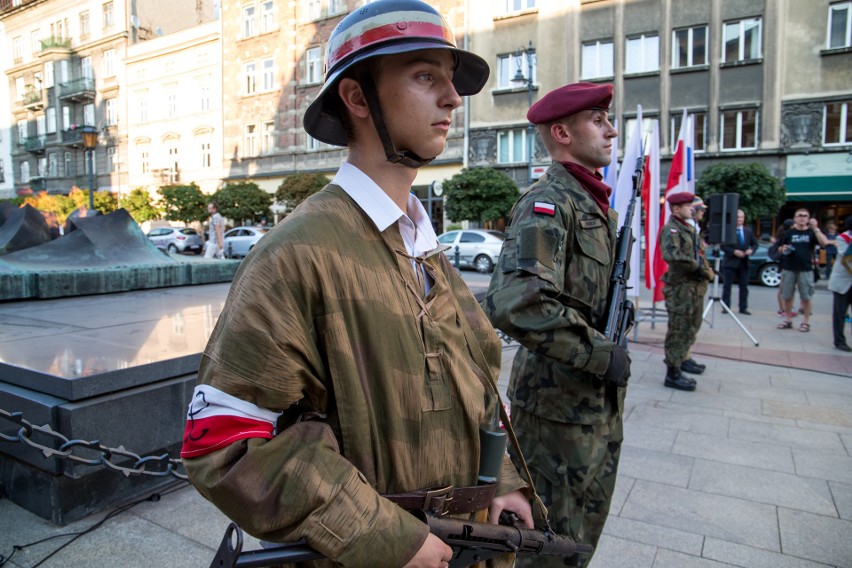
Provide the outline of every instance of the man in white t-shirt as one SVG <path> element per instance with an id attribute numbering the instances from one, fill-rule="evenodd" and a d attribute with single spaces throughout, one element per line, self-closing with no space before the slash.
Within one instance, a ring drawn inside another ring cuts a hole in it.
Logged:
<path id="1" fill-rule="evenodd" d="M 206 258 L 222 258 L 224 247 L 224 221 L 222 216 L 218 211 L 218 205 L 215 201 L 208 204 L 208 211 L 210 215 L 209 230 L 209 234 L 204 256 Z"/>

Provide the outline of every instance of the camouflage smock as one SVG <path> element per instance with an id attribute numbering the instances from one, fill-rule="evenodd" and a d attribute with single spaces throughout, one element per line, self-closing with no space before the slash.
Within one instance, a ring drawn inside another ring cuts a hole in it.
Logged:
<path id="1" fill-rule="evenodd" d="M 183 461 L 195 487 L 224 512 L 255 537 L 282 542 L 306 538 L 308 543 L 343 566 L 401 566 L 414 555 L 429 533 L 425 525 L 381 495 L 449 485 L 476 486 L 479 454 L 479 428 L 496 410 L 497 396 L 481 382 L 498 376 L 501 353 L 500 342 L 473 296 L 442 253 L 422 261 L 435 282 L 427 296 L 423 298 L 396 222 L 382 232 L 340 187 L 331 185 L 313 196 L 259 242 L 240 269 L 200 364 L 199 381 L 263 408 L 282 413 L 274 438 L 241 440 L 213 453 Z M 506 457 L 498 495 L 526 486 Z M 468 344 L 460 325 L 461 317 L 467 319 L 478 344 Z M 481 350 L 490 368 L 482 370 L 475 365 L 471 350 Z"/>
<path id="2" fill-rule="evenodd" d="M 626 389 L 609 386 L 600 376 L 606 371 L 614 344 L 601 333 L 606 323 L 606 302 L 614 259 L 618 214 L 611 208 L 605 216 L 591 196 L 561 164 L 554 162 L 543 177 L 521 196 L 512 211 L 503 247 L 483 306 L 493 325 L 521 343 L 514 361 L 509 391 L 512 406 L 553 421 L 576 424 L 599 424 L 608 422 L 622 410 Z M 536 212 L 537 204 L 554 205 L 553 215 Z"/>
<path id="3" fill-rule="evenodd" d="M 698 284 L 696 273 L 701 266 L 712 279 L 712 270 L 702 255 L 703 249 L 700 244 L 700 240 L 693 227 L 679 219 L 675 215 L 671 215 L 668 221 L 663 227 L 660 232 L 659 242 L 662 258 L 668 265 L 668 271 L 662 275 L 662 281 L 668 285 L 679 285 L 687 282 Z"/>

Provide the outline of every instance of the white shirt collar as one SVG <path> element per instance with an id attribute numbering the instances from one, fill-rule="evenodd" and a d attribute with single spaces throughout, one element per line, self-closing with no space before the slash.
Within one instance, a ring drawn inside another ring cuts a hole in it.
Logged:
<path id="1" fill-rule="evenodd" d="M 352 164 L 344 161 L 331 183 L 341 187 L 369 217 L 381 233 L 398 221 L 413 225 L 420 234 L 418 239 L 423 238 L 431 248 L 437 247 L 437 237 L 430 221 L 429 216 L 419 199 L 413 194 L 408 195 L 407 212 L 403 212 L 394 202 L 368 175 Z"/>

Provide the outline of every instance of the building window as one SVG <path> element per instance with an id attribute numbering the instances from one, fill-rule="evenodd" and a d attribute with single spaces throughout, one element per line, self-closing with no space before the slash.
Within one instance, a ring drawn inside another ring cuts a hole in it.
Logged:
<path id="1" fill-rule="evenodd" d="M 53 178 L 58 177 L 59 156 L 56 152 L 48 155 L 48 176 Z"/>
<path id="2" fill-rule="evenodd" d="M 4 159 L 0 157 L 0 183 L 5 182 L 5 166 Z"/>
<path id="3" fill-rule="evenodd" d="M 244 95 L 250 95 L 256 93 L 256 66 L 255 62 L 251 62 L 244 65 Z"/>
<path id="4" fill-rule="evenodd" d="M 659 71 L 659 35 L 642 35 L 635 37 L 626 39 L 625 74 Z"/>
<path id="5" fill-rule="evenodd" d="M 35 121 L 36 127 L 36 134 L 38 138 L 43 140 L 46 130 L 46 120 L 44 115 L 37 116 Z"/>
<path id="6" fill-rule="evenodd" d="M 751 110 L 728 111 L 721 112 L 721 120 L 720 129 L 722 133 L 721 140 L 721 150 L 732 150 L 753 149 L 757 147 L 758 137 L 758 122 L 759 114 L 757 109 L 749 109 Z"/>
<path id="7" fill-rule="evenodd" d="M 25 81 L 23 77 L 17 77 L 15 80 L 15 88 L 16 92 L 15 95 L 17 101 L 23 101 L 26 90 Z"/>
<path id="8" fill-rule="evenodd" d="M 140 171 L 142 174 L 146 174 L 150 173 L 150 152 L 146 144 L 143 148 L 140 148 L 139 155 L 139 161 Z"/>
<path id="9" fill-rule="evenodd" d="M 512 53 L 498 56 L 498 89 L 507 89 L 521 86 L 513 82 L 519 70 L 526 81 L 529 70 L 530 62 L 532 67 L 532 83 L 536 85 L 537 79 L 537 57 L 534 51 L 528 52 L 532 62 L 527 61 L 527 53 Z"/>
<path id="10" fill-rule="evenodd" d="M 31 179 L 30 172 L 30 166 L 29 162 L 25 160 L 25 161 L 21 162 L 20 169 L 20 183 L 27 183 Z"/>
<path id="11" fill-rule="evenodd" d="M 761 58 L 761 18 L 753 18 L 724 24 L 722 62 L 729 62 L 755 60 Z"/>
<path id="12" fill-rule="evenodd" d="M 57 124 L 56 107 L 48 107 L 45 112 L 46 120 L 46 133 L 55 133 L 57 128 Z"/>
<path id="13" fill-rule="evenodd" d="M 200 144 L 200 156 L 201 160 L 200 167 L 203 168 L 210 168 L 212 164 L 212 157 L 211 142 L 208 140 L 203 140 Z"/>
<path id="14" fill-rule="evenodd" d="M 253 6 L 247 6 L 243 8 L 243 38 L 248 38 L 256 35 L 256 7 L 252 5 Z"/>
<path id="15" fill-rule="evenodd" d="M 115 146 L 108 146 L 107 149 L 107 164 L 108 172 L 115 173 L 119 171 L 118 167 L 119 163 L 117 149 Z"/>
<path id="16" fill-rule="evenodd" d="M 83 114 L 84 120 L 83 124 L 89 126 L 95 126 L 95 109 L 94 104 L 90 103 L 83 106 Z"/>
<path id="17" fill-rule="evenodd" d="M 90 19 L 88 11 L 84 11 L 79 14 L 79 21 L 80 33 L 81 39 L 86 39 L 90 34 Z"/>
<path id="18" fill-rule="evenodd" d="M 306 5 L 305 21 L 318 20 L 321 16 L 321 0 L 307 0 Z"/>
<path id="19" fill-rule="evenodd" d="M 44 84 L 45 88 L 51 88 L 55 85 L 54 67 L 53 62 L 49 61 L 44 64 Z"/>
<path id="20" fill-rule="evenodd" d="M 581 76 L 585 79 L 608 77 L 614 76 L 613 67 L 613 42 L 610 40 L 600 40 L 583 44 L 582 49 Z"/>
<path id="21" fill-rule="evenodd" d="M 23 58 L 23 41 L 21 36 L 16 36 L 18 37 L 13 38 L 12 45 L 13 58 L 15 63 L 20 63 Z"/>
<path id="22" fill-rule="evenodd" d="M 502 164 L 522 162 L 527 160 L 527 146 L 526 129 L 513 129 L 507 130 L 499 131 L 497 136 L 498 142 L 498 156 L 497 161 Z"/>
<path id="23" fill-rule="evenodd" d="M 63 84 L 67 83 L 69 79 L 69 61 L 64 59 L 60 61 L 60 65 L 59 82 Z"/>
<path id="24" fill-rule="evenodd" d="M 140 123 L 144 123 L 148 121 L 148 102 L 147 93 L 138 97 L 137 102 L 137 106 L 138 120 Z"/>
<path id="25" fill-rule="evenodd" d="M 115 50 L 110 49 L 103 52 L 103 71 L 105 77 L 111 77 L 115 76 Z"/>
<path id="26" fill-rule="evenodd" d="M 176 88 L 173 83 L 171 86 L 167 88 L 166 97 L 166 116 L 169 118 L 173 118 L 177 116 L 177 97 Z"/>
<path id="27" fill-rule="evenodd" d="M 688 28 L 673 31 L 672 66 L 675 69 L 706 65 L 707 63 L 707 26 L 700 26 L 696 27 Z"/>
<path id="28" fill-rule="evenodd" d="M 36 29 L 31 32 L 31 48 L 34 55 L 38 53 L 42 50 L 41 41 L 41 34 L 40 29 Z"/>
<path id="29" fill-rule="evenodd" d="M 275 148 L 275 130 L 273 121 L 270 121 L 263 123 L 262 140 L 262 152 L 264 155 L 268 155 L 272 154 Z"/>
<path id="30" fill-rule="evenodd" d="M 311 151 L 315 151 L 320 149 L 320 141 L 316 139 L 309 135 L 305 135 L 307 136 L 306 141 L 306 150 Z"/>
<path id="31" fill-rule="evenodd" d="M 211 94 L 209 86 L 202 86 L 199 91 L 200 95 L 199 105 L 201 111 L 210 111 Z"/>
<path id="32" fill-rule="evenodd" d="M 345 0 L 328 0 L 328 12 L 329 16 L 341 13 L 346 10 Z"/>
<path id="33" fill-rule="evenodd" d="M 693 117 L 694 135 L 694 145 L 693 147 L 696 152 L 702 152 L 706 150 L 706 134 L 707 130 L 706 126 L 707 116 L 707 112 L 695 112 L 688 115 Z M 671 114 L 670 128 L 671 152 L 673 153 L 676 149 L 682 118 L 682 112 Z"/>
<path id="34" fill-rule="evenodd" d="M 517 12 L 523 10 L 530 9 L 534 9 L 536 6 L 536 0 L 504 0 L 502 8 L 503 6 L 504 13 L 510 13 Z"/>
<path id="35" fill-rule="evenodd" d="M 91 57 L 85 57 L 81 59 L 81 67 L 82 77 L 85 79 L 92 80 L 94 77 Z"/>
<path id="36" fill-rule="evenodd" d="M 168 156 L 168 179 L 169 183 L 177 183 L 180 179 L 180 174 L 178 154 L 178 147 L 173 141 L 167 150 Z"/>
<path id="37" fill-rule="evenodd" d="M 71 122 L 70 107 L 66 106 L 62 106 L 62 126 L 63 130 L 67 130 L 71 127 Z"/>
<path id="38" fill-rule="evenodd" d="M 114 25 L 114 6 L 112 1 L 103 4 L 102 8 L 103 20 L 103 26 L 104 30 L 110 30 Z"/>
<path id="39" fill-rule="evenodd" d="M 17 120 L 17 141 L 19 145 L 23 145 L 26 141 L 28 130 L 28 125 L 27 120 Z"/>
<path id="40" fill-rule="evenodd" d="M 313 47 L 306 50 L 305 56 L 306 60 L 306 84 L 314 84 L 322 81 L 322 74 L 321 47 Z"/>
<path id="41" fill-rule="evenodd" d="M 64 166 L 63 175 L 68 176 L 73 175 L 72 160 L 72 156 L 71 152 L 64 152 Z"/>
<path id="42" fill-rule="evenodd" d="M 829 103 L 825 105 L 823 136 L 823 143 L 827 145 L 848 144 L 852 143 L 852 117 L 849 112 L 849 108 L 852 102 L 841 102 Z"/>
<path id="43" fill-rule="evenodd" d="M 118 107 L 116 98 L 105 99 L 105 114 L 106 122 L 107 126 L 113 126 L 118 124 Z"/>
<path id="44" fill-rule="evenodd" d="M 252 124 L 244 126 L 244 136 L 243 157 L 250 157 L 256 155 L 257 145 L 257 138 L 256 125 Z"/>
<path id="45" fill-rule="evenodd" d="M 275 30 L 274 7 L 274 3 L 272 0 L 268 0 L 260 3 L 260 33 L 266 33 Z"/>
<path id="46" fill-rule="evenodd" d="M 852 11 L 852 2 L 843 2 L 834 4 L 829 7 L 828 32 L 828 49 L 849 47 L 852 46 L 852 17 L 850 17 L 850 11 Z"/>
<path id="47" fill-rule="evenodd" d="M 37 161 L 37 173 L 38 177 L 46 177 L 48 172 L 48 165 L 46 157 L 40 157 Z"/>
<path id="48" fill-rule="evenodd" d="M 263 92 L 268 92 L 273 90 L 275 86 L 275 68 L 274 59 L 270 58 L 262 61 L 262 88 Z"/>

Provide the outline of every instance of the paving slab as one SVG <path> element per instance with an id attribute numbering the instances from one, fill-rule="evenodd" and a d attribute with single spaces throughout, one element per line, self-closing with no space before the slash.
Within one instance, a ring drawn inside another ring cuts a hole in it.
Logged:
<path id="1" fill-rule="evenodd" d="M 695 459 L 691 457 L 683 456 L 631 446 L 622 446 L 619 474 L 627 475 L 633 478 L 649 481 L 654 481 L 680 487 L 687 487 Z"/>
<path id="2" fill-rule="evenodd" d="M 685 432 L 679 432 L 672 453 L 689 456 L 717 462 L 753 467 L 775 471 L 790 473 L 795 473 L 791 450 L 785 447 L 754 443 L 715 436 Z"/>
<path id="3" fill-rule="evenodd" d="M 701 556 L 704 539 L 702 535 L 622 517 L 617 517 L 610 516 L 606 523 L 604 533 L 611 536 L 677 551 L 697 556 Z"/>
<path id="4" fill-rule="evenodd" d="M 779 509 L 778 514 L 782 548 L 785 554 L 813 560 L 842 568 L 852 568 L 852 521 L 836 519 L 788 509 Z"/>
<path id="5" fill-rule="evenodd" d="M 689 483 L 689 489 L 717 494 L 829 516 L 836 517 L 837 513 L 827 482 L 823 480 L 805 478 L 790 474 L 743 466 L 697 459 Z"/>
<path id="6" fill-rule="evenodd" d="M 637 407 L 625 423 L 626 430 L 631 423 L 660 428 L 667 428 L 672 430 L 693 432 L 721 436 L 727 435 L 729 420 L 725 417 L 706 414 L 698 414 L 680 410 L 676 411 L 650 406 Z"/>
<path id="7" fill-rule="evenodd" d="M 793 404 L 770 400 L 763 402 L 763 413 L 767 415 L 793 419 L 799 421 L 805 421 L 813 423 L 834 425 L 846 427 L 852 427 L 852 417 L 845 411 L 837 408 L 807 404 Z"/>
<path id="8" fill-rule="evenodd" d="M 706 538 L 703 550 L 703 557 L 743 568 L 829 568 L 829 565 L 765 550 L 711 538 Z"/>
<path id="9" fill-rule="evenodd" d="M 720 392 L 721 395 L 741 398 L 765 400 L 773 400 L 781 402 L 807 404 L 810 398 L 806 391 L 795 389 L 771 388 L 769 377 L 762 377 L 754 381 L 760 384 L 749 383 L 729 382 L 723 383 Z"/>
<path id="10" fill-rule="evenodd" d="M 829 485 L 840 519 L 852 520 L 852 484 L 848 484 L 830 481 Z"/>
<path id="11" fill-rule="evenodd" d="M 780 425 L 760 423 L 750 420 L 730 419 L 730 438 L 760 443 L 766 443 L 787 446 L 800 449 L 814 449 L 829 453 L 846 455 L 845 448 L 838 434 L 834 433 L 815 430 L 805 430 L 794 427 Z"/>
<path id="12" fill-rule="evenodd" d="M 598 548 L 587 568 L 653 568 L 656 552 L 655 547 L 639 543 L 631 540 L 619 538 L 604 534 L 599 541 Z"/>
<path id="13" fill-rule="evenodd" d="M 664 526 L 779 552 L 780 548 L 775 506 L 756 503 L 742 499 L 710 494 L 663 484 L 637 480 L 620 516 L 652 524 Z"/>
<path id="14" fill-rule="evenodd" d="M 625 426 L 623 446 L 628 446 L 666 452 L 672 451 L 677 436 L 677 432 L 670 429 L 650 426 L 645 426 L 631 421 Z"/>
<path id="15" fill-rule="evenodd" d="M 656 557 L 653 568 L 728 568 L 732 566 L 731 564 L 723 563 L 703 558 L 664 549 L 660 549 Z"/>
<path id="16" fill-rule="evenodd" d="M 715 393 L 708 393 L 698 390 L 693 392 L 678 391 L 673 394 L 672 402 L 675 403 L 687 404 L 691 406 L 696 407 L 735 411 L 752 414 L 759 414 L 761 407 L 761 400 L 754 398 L 748 398 L 736 395 L 727 395 Z M 696 380 L 703 381 L 701 377 L 696 377 Z"/>
<path id="17" fill-rule="evenodd" d="M 844 483 L 852 484 L 852 457 L 830 453 L 793 449 L 793 457 L 797 474 L 802 476 L 811 477 Z"/>

